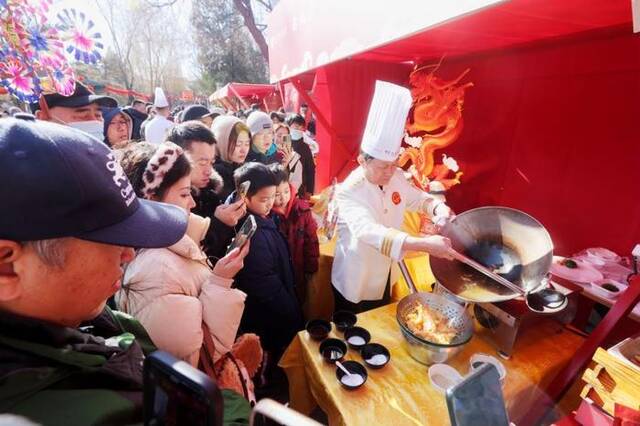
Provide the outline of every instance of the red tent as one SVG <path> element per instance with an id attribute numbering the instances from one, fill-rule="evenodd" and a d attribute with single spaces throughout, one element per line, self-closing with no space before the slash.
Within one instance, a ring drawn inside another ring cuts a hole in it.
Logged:
<path id="1" fill-rule="evenodd" d="M 342 0 L 281 0 L 269 18 L 270 67 L 272 83 L 293 86 L 316 113 L 321 149 L 318 160 L 318 180 L 321 188 L 334 176 L 342 179 L 353 167 L 376 78 L 407 85 L 408 75 L 415 63 L 444 61 L 437 74 L 450 80 L 468 68 L 472 69 L 465 79 L 475 84 L 466 92 L 464 110 L 465 129 L 460 139 L 445 151 L 457 159 L 463 171 L 462 184 L 451 189 L 448 198 L 457 211 L 484 205 L 503 205 L 521 209 L 539 219 L 551 231 L 558 253 L 568 253 L 598 244 L 626 254 L 640 238 L 640 200 L 638 196 L 640 145 L 637 140 L 637 122 L 640 112 L 640 40 L 632 31 L 631 1 L 625 0 L 525 0 L 472 2 L 437 2 L 445 11 L 432 10 L 433 1 L 401 0 L 394 2 L 346 2 Z"/>
<path id="2" fill-rule="evenodd" d="M 249 108 L 252 103 L 261 103 L 264 109 L 269 111 L 278 109 L 282 105 L 277 86 L 270 84 L 229 83 L 215 92 L 209 98 L 210 102 L 219 104 L 227 109 L 234 111 L 243 108 Z"/>

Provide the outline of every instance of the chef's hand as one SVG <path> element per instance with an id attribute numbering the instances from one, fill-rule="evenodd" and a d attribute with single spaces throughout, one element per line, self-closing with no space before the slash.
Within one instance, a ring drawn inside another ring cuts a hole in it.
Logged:
<path id="1" fill-rule="evenodd" d="M 233 203 L 226 205 L 224 204 L 220 205 L 215 209 L 214 216 L 223 223 L 228 226 L 232 227 L 236 226 L 238 222 L 246 213 L 246 206 L 243 199 L 241 199 Z"/>
<path id="2" fill-rule="evenodd" d="M 242 248 L 235 248 L 229 253 L 220 259 L 215 265 L 213 269 L 213 273 L 218 276 L 223 278 L 232 279 L 243 267 L 243 261 L 249 251 L 250 241 L 247 241 Z"/>
<path id="3" fill-rule="evenodd" d="M 428 236 L 419 238 L 420 251 L 424 251 L 433 256 L 448 259 L 453 259 L 451 252 L 451 243 L 449 239 L 445 237 L 438 235 L 432 235 Z"/>

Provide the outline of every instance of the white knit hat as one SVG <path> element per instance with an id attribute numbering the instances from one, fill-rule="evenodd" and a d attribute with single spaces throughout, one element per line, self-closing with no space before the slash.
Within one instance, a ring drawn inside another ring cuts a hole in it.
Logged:
<path id="1" fill-rule="evenodd" d="M 361 144 L 361 150 L 374 158 L 384 161 L 393 161 L 397 159 L 405 130 L 406 119 L 412 103 L 412 97 L 409 89 L 385 81 L 376 81 L 375 90 Z"/>
<path id="2" fill-rule="evenodd" d="M 271 129 L 273 125 L 272 121 L 269 115 L 264 112 L 260 111 L 254 111 L 248 116 L 246 124 L 249 128 L 252 136 L 263 130 Z"/>

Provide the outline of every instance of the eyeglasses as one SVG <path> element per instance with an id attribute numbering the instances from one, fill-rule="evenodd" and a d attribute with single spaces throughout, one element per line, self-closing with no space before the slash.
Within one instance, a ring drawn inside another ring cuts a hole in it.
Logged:
<path id="1" fill-rule="evenodd" d="M 110 122 L 109 126 L 128 126 L 129 123 L 127 121 L 123 120 L 114 120 Z"/>

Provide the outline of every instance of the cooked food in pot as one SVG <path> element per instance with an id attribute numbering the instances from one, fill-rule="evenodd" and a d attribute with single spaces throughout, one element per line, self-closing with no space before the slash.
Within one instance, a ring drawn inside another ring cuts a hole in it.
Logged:
<path id="1" fill-rule="evenodd" d="M 405 324 L 414 335 L 427 341 L 439 344 L 450 344 L 455 338 L 457 333 L 455 328 L 450 325 L 448 319 L 436 312 L 430 311 L 429 308 L 418 303 L 407 311 L 405 318 Z"/>

